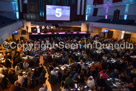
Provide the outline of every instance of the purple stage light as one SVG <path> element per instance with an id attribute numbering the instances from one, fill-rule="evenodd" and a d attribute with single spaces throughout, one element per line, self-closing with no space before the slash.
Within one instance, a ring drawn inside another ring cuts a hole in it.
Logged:
<path id="1" fill-rule="evenodd" d="M 53 34 L 51 32 L 47 32 L 46 34 Z"/>
<path id="2" fill-rule="evenodd" d="M 54 34 L 57 34 L 55 31 Z"/>
<path id="3" fill-rule="evenodd" d="M 73 34 L 77 34 L 77 32 L 73 32 Z"/>
<path id="4" fill-rule="evenodd" d="M 41 33 L 42 35 L 46 33 Z"/>
<path id="5" fill-rule="evenodd" d="M 32 35 L 38 35 L 38 33 L 32 33 Z"/>
<path id="6" fill-rule="evenodd" d="M 79 32 L 79 34 L 88 34 L 85 32 Z"/>
<path id="7" fill-rule="evenodd" d="M 65 32 L 59 32 L 59 34 L 65 34 Z"/>

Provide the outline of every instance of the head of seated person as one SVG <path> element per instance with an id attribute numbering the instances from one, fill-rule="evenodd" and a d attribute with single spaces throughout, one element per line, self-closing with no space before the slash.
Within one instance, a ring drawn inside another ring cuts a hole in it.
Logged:
<path id="1" fill-rule="evenodd" d="M 4 70 L 1 66 L 0 69 L 0 74 L 3 74 Z"/>
<path id="2" fill-rule="evenodd" d="M 13 69 L 9 69 L 8 72 L 8 74 L 13 75 L 14 75 L 15 71 Z"/>
<path id="3" fill-rule="evenodd" d="M 20 86 L 18 82 L 16 80 L 14 83 L 15 86 Z"/>
<path id="4" fill-rule="evenodd" d="M 8 74 L 8 69 L 4 69 L 4 70 L 3 74 L 6 75 Z"/>
<path id="5" fill-rule="evenodd" d="M 17 75 L 19 76 L 23 76 L 22 72 Z"/>
<path id="6" fill-rule="evenodd" d="M 47 86 L 44 82 L 43 87 L 40 88 L 39 91 L 48 91 L 48 90 Z"/>

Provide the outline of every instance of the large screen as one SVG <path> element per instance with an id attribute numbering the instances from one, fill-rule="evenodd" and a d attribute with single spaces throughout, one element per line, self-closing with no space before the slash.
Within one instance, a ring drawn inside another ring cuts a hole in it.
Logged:
<path id="1" fill-rule="evenodd" d="M 60 6 L 50 5 L 46 5 L 46 20 L 54 20 L 65 21 L 69 21 L 70 19 L 70 7 L 68 6 Z"/>

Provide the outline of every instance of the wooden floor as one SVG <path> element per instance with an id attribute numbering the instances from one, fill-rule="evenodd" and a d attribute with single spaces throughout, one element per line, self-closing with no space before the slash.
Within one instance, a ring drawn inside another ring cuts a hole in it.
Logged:
<path id="1" fill-rule="evenodd" d="M 30 89 L 27 90 L 30 91 L 39 91 L 39 88 L 43 87 L 41 86 L 43 85 L 39 85 L 34 88 Z M 9 91 L 9 88 L 5 89 L 1 91 Z"/>
<path id="2" fill-rule="evenodd" d="M 49 76 L 46 66 L 44 66 L 45 71 L 46 69 L 46 73 L 45 77 L 47 78 L 46 81 L 47 86 L 49 91 L 52 91 L 52 89 L 51 85 L 49 81 Z"/>

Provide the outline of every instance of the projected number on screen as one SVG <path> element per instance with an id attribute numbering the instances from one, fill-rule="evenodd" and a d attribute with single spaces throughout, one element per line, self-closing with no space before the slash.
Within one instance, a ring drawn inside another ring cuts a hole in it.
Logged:
<path id="1" fill-rule="evenodd" d="M 60 6 L 50 5 L 46 5 L 46 20 L 54 20 L 65 21 L 69 21 L 70 19 L 70 7 L 68 6 Z"/>
<path id="2" fill-rule="evenodd" d="M 60 8 L 56 8 L 56 15 L 55 13 L 56 17 L 61 17 L 62 15 L 62 11 L 61 13 L 62 9 Z"/>

